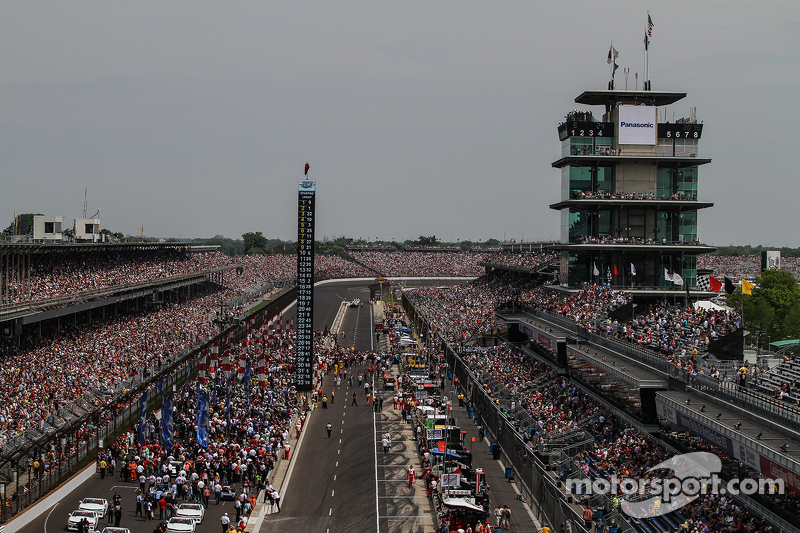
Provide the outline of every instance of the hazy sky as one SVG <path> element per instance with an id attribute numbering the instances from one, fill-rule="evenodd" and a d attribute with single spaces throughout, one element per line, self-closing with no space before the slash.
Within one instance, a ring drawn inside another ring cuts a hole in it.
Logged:
<path id="1" fill-rule="evenodd" d="M 585 90 L 605 89 L 609 74 L 606 58 L 611 40 L 619 53 L 618 87 L 624 88 L 623 68 L 630 68 L 629 88 L 643 71 L 643 35 L 648 9 L 655 25 L 650 50 L 652 89 L 687 92 L 687 98 L 667 108 L 668 118 L 686 116 L 693 105 L 704 127 L 699 154 L 714 160 L 700 169 L 700 199 L 716 202 L 699 217 L 699 238 L 703 242 L 800 246 L 800 175 L 789 163 L 798 153 L 800 116 L 800 3 L 796 1 L 542 2 L 403 1 L 103 2 L 0 1 L 0 225 L 7 226 L 14 211 L 63 215 L 67 226 L 82 213 L 86 186 L 90 215 L 100 207 L 102 227 L 132 235 L 143 224 L 147 236 L 209 237 L 218 234 L 236 238 L 246 231 L 261 231 L 268 237 L 296 239 L 297 184 L 307 160 L 317 184 L 317 236 L 399 240 L 434 234 L 442 240 L 504 238 L 545 239 L 559 236 L 559 214 L 547 207 L 560 199 L 560 171 L 550 166 L 561 155 L 556 126 L 575 107 L 574 98 Z"/>

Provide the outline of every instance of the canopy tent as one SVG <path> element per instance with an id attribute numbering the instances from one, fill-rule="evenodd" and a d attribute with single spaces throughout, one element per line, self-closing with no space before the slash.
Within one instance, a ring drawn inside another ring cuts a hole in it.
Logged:
<path id="1" fill-rule="evenodd" d="M 716 311 L 728 311 L 732 310 L 730 307 L 719 305 L 712 302 L 708 300 L 702 300 L 693 303 L 694 307 L 700 309 Z"/>
<path id="2" fill-rule="evenodd" d="M 485 512 L 484 508 L 478 505 L 466 498 L 451 498 L 443 497 L 442 502 L 445 506 L 462 508 L 469 509 L 475 511 L 481 512 Z"/>

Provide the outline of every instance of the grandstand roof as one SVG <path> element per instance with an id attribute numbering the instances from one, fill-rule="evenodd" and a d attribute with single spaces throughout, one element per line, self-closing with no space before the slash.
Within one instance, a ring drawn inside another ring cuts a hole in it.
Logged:
<path id="1" fill-rule="evenodd" d="M 657 210 L 674 212 L 693 210 L 707 208 L 715 206 L 712 202 L 706 202 L 686 200 L 652 199 L 571 199 L 552 204 L 548 207 L 555 210 L 559 210 L 570 207 L 589 209 L 632 207 L 641 207 L 654 208 Z"/>
<path id="2" fill-rule="evenodd" d="M 781 347 L 800 344 L 800 339 L 794 339 L 792 340 L 785 340 L 772 342 L 771 341 L 770 346 Z"/>
<path id="3" fill-rule="evenodd" d="M 686 97 L 686 93 L 678 92 L 633 90 L 592 90 L 584 92 L 574 99 L 576 103 L 588 105 L 610 105 L 614 103 L 660 106 L 670 105 Z"/>

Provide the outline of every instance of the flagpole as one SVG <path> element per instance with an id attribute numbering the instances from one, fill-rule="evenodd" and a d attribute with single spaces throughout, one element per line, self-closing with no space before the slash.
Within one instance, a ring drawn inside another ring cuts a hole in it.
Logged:
<path id="1" fill-rule="evenodd" d="M 743 340 L 743 347 L 744 345 L 744 339 L 746 330 L 745 329 L 744 308 L 744 299 L 743 284 L 742 286 L 742 290 L 741 297 L 742 303 L 741 316 L 742 320 Z"/>
<path id="2" fill-rule="evenodd" d="M 646 44 L 645 49 L 645 76 L 644 74 L 645 79 L 644 83 L 646 84 L 649 79 L 649 46 L 650 45 Z M 648 32 L 646 27 L 645 30 L 645 38 L 648 39 Z M 649 10 L 648 15 L 649 17 Z"/>

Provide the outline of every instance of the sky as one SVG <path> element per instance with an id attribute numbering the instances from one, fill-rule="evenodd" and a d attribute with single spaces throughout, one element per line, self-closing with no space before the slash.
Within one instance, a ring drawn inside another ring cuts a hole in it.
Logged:
<path id="1" fill-rule="evenodd" d="M 618 51 L 617 87 L 643 80 L 643 38 L 648 9 L 654 23 L 649 58 L 652 90 L 687 92 L 687 98 L 665 109 L 669 119 L 687 116 L 693 106 L 704 126 L 699 155 L 713 160 L 699 169 L 699 199 L 716 205 L 699 213 L 698 238 L 706 244 L 800 245 L 800 175 L 791 169 L 800 123 L 800 1 L 543 2 L 401 1 L 198 1 L 68 1 L 0 2 L 0 226 L 9 225 L 15 212 L 63 215 L 67 226 L 82 215 L 86 188 L 89 215 L 100 209 L 101 227 L 117 232 L 158 237 L 240 237 L 245 232 L 260 231 L 269 238 L 296 239 L 297 188 L 307 161 L 316 182 L 317 238 L 410 239 L 433 235 L 444 241 L 502 239 L 533 241 L 558 238 L 560 216 L 547 206 L 560 200 L 560 171 L 550 165 L 561 156 L 557 127 L 571 109 L 603 111 L 573 102 L 585 90 L 605 90 L 610 73 L 606 60 L 611 41 Z"/>

